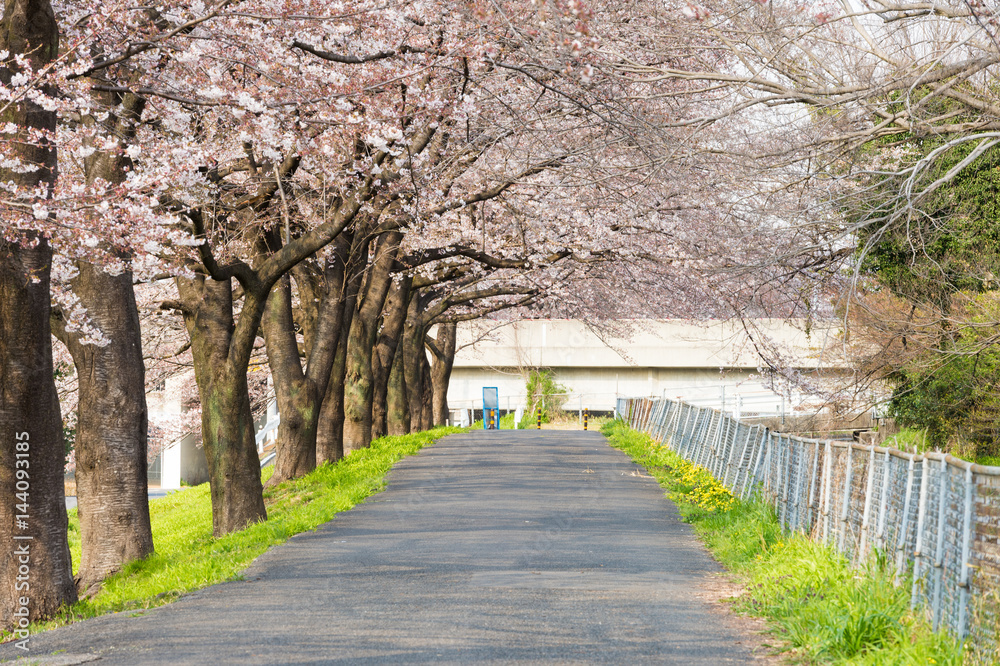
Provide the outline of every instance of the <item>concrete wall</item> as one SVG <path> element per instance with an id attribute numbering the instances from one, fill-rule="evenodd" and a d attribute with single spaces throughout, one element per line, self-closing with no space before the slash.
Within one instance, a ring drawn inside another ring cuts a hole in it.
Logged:
<path id="1" fill-rule="evenodd" d="M 198 437 L 194 434 L 189 434 L 168 446 L 161 454 L 161 472 L 160 487 L 164 489 L 174 489 L 182 487 L 182 483 L 193 486 L 209 481 L 209 476 L 207 462 L 203 449 L 197 446 Z"/>
<path id="2" fill-rule="evenodd" d="M 726 322 L 695 323 L 678 320 L 621 322 L 614 331 L 596 329 L 579 320 L 530 320 L 504 324 L 476 322 L 459 326 L 456 360 L 449 389 L 449 403 L 452 408 L 481 407 L 483 386 L 495 386 L 499 388 L 501 409 L 513 409 L 525 402 L 524 376 L 530 368 L 545 367 L 572 393 L 564 407 L 570 409 L 613 410 L 616 396 L 664 396 L 733 409 L 754 413 L 777 413 L 805 408 L 811 400 L 797 391 L 779 387 L 784 396 L 771 390 L 767 376 L 757 367 L 765 365 L 742 326 Z M 836 353 L 836 331 L 828 328 L 806 334 L 795 322 L 755 321 L 767 342 L 780 348 L 801 369 L 818 377 L 836 375 L 844 368 Z"/>
<path id="3" fill-rule="evenodd" d="M 208 468 L 203 449 L 197 446 L 199 433 L 190 433 L 167 445 L 160 454 L 160 487 L 164 489 L 173 489 L 180 488 L 183 482 L 189 485 L 196 485 L 208 481 Z M 168 379 L 163 390 L 147 393 L 147 403 L 151 421 L 159 417 L 169 418 L 179 416 L 184 410 L 181 397 L 185 389 L 190 387 L 194 381 L 193 371 Z"/>

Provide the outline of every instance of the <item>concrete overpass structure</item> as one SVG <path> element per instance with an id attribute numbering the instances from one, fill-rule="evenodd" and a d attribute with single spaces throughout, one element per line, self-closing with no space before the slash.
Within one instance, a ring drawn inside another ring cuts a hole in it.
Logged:
<path id="1" fill-rule="evenodd" d="M 551 368 L 558 382 L 570 389 L 564 408 L 574 410 L 585 406 L 593 411 L 613 411 L 616 396 L 664 396 L 727 409 L 747 416 L 809 410 L 811 399 L 770 376 L 758 349 L 776 350 L 801 372 L 820 378 L 846 373 L 846 367 L 838 351 L 838 330 L 835 326 L 815 327 L 807 334 L 804 321 L 758 320 L 751 322 L 752 337 L 739 321 L 639 320 L 596 326 L 580 320 L 523 320 L 509 323 L 482 321 L 459 325 L 457 352 L 449 390 L 449 405 L 454 409 L 481 408 L 483 386 L 498 386 L 501 409 L 516 409 L 525 404 L 525 377 L 532 368 Z"/>

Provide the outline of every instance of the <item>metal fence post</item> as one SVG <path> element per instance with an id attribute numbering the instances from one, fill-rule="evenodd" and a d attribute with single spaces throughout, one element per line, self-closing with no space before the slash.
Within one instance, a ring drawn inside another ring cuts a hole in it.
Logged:
<path id="1" fill-rule="evenodd" d="M 868 552 L 869 530 L 871 507 L 871 503 L 875 473 L 875 449 L 873 446 L 870 451 L 867 473 L 865 496 L 863 511 L 862 526 L 860 534 L 859 561 L 863 561 Z"/>
<path id="2" fill-rule="evenodd" d="M 828 441 L 825 444 L 823 478 L 823 496 L 821 508 L 823 523 L 823 540 L 824 544 L 829 544 L 830 532 L 830 507 L 832 500 L 832 487 L 834 479 L 833 468 L 833 464 L 832 443 Z"/>
<path id="3" fill-rule="evenodd" d="M 708 455 L 708 447 L 707 443 L 709 440 L 714 428 L 714 414 L 709 410 L 700 407 L 703 416 L 701 428 L 696 442 L 697 448 L 697 456 L 695 459 L 695 464 L 703 466 L 702 460 Z"/>
<path id="4" fill-rule="evenodd" d="M 968 633 L 967 624 L 967 616 L 970 593 L 970 566 L 969 562 L 971 542 L 973 527 L 973 501 L 974 479 L 971 465 L 967 465 L 965 471 L 965 492 L 963 518 L 961 559 L 959 563 L 960 567 L 959 588 L 960 587 L 958 617 L 956 631 L 959 640 L 963 640 Z"/>
<path id="5" fill-rule="evenodd" d="M 906 559 L 906 539 L 908 531 L 908 519 L 912 502 L 913 487 L 915 472 L 915 454 L 908 454 L 908 463 L 906 487 L 904 503 L 902 515 L 900 519 L 900 528 L 897 538 L 897 550 L 896 573 L 897 583 L 902 576 L 905 569 Z"/>
<path id="6" fill-rule="evenodd" d="M 688 405 L 686 418 L 687 424 L 683 432 L 682 443 L 679 453 L 686 459 L 690 460 L 690 451 L 693 444 L 693 438 L 698 425 L 699 416 L 694 407 Z"/>
<path id="7" fill-rule="evenodd" d="M 771 469 L 773 452 L 772 435 L 768 431 L 766 441 L 766 449 L 764 457 L 763 472 L 763 491 L 769 503 L 773 501 L 771 494 Z"/>
<path id="8" fill-rule="evenodd" d="M 711 455 L 707 466 L 713 477 L 717 477 L 716 470 L 718 466 L 718 462 L 722 455 L 721 447 L 724 446 L 724 433 L 727 426 L 724 413 L 720 411 L 717 416 L 717 425 L 711 449 Z"/>
<path id="9" fill-rule="evenodd" d="M 731 491 L 735 488 L 735 483 L 730 488 L 729 479 L 734 467 L 734 461 L 737 449 L 736 442 L 739 437 L 741 424 L 734 422 L 735 424 L 733 435 L 733 442 L 729 449 L 729 454 L 722 478 L 722 485 Z M 742 450 L 741 450 L 741 457 L 743 452 Z"/>
<path id="10" fill-rule="evenodd" d="M 707 451 L 707 455 L 704 466 L 714 477 L 716 464 L 719 454 L 718 450 L 722 435 L 724 425 L 722 412 L 715 412 L 713 409 L 713 415 L 715 418 L 715 429 L 708 441 L 710 442 Z"/>
<path id="11" fill-rule="evenodd" d="M 847 453 L 847 465 L 845 473 L 844 496 L 843 494 L 840 518 L 840 533 L 838 536 L 838 550 L 845 553 L 845 541 L 848 530 L 848 522 L 851 492 L 851 487 L 853 479 L 853 443 L 849 443 Z"/>
<path id="12" fill-rule="evenodd" d="M 780 511 L 779 509 L 780 522 L 783 530 L 789 529 L 789 490 L 791 478 L 791 442 L 789 437 L 785 436 L 779 440 L 778 490 L 780 499 Z M 782 447 L 781 439 L 785 440 Z"/>
<path id="13" fill-rule="evenodd" d="M 744 462 L 753 432 L 753 428 L 748 426 L 743 426 L 746 431 L 746 435 L 743 446 L 741 451 L 739 460 L 735 469 L 735 477 L 733 480 L 733 490 L 740 487 L 740 497 L 742 500 L 745 487 L 746 474 L 741 472 L 745 469 Z"/>
<path id="14" fill-rule="evenodd" d="M 816 523 L 820 502 L 816 487 L 818 468 L 820 443 L 817 441 L 812 442 L 813 452 L 813 458 L 812 469 L 810 479 L 807 507 L 808 513 L 807 523 L 810 531 Z M 817 499 L 814 500 L 814 494 Z"/>
<path id="15" fill-rule="evenodd" d="M 693 462 L 700 451 L 701 432 L 703 428 L 704 415 L 699 408 L 692 407 L 693 416 L 694 415 L 691 432 L 689 437 L 687 450 L 685 458 Z"/>
<path id="16" fill-rule="evenodd" d="M 793 496 L 794 500 L 793 505 L 793 512 L 794 520 L 792 530 L 800 530 L 802 519 L 801 503 L 802 505 L 802 492 L 805 462 L 805 443 L 803 440 L 797 448 L 798 454 L 797 458 L 798 460 L 797 470 L 794 476 Z"/>
<path id="17" fill-rule="evenodd" d="M 759 471 L 769 435 L 769 430 L 765 427 L 758 446 L 752 473 L 747 484 L 748 492 L 752 494 L 755 489 L 754 485 L 758 484 Z"/>
<path id="18" fill-rule="evenodd" d="M 884 540 L 888 497 L 889 481 L 891 472 L 890 459 L 891 455 L 889 449 L 885 449 L 882 465 L 882 485 L 879 510 L 875 540 L 876 549 L 885 550 L 885 538 Z"/>
<path id="19" fill-rule="evenodd" d="M 702 432 L 704 416 L 698 408 L 691 407 L 693 416 L 691 430 L 688 437 L 686 449 L 684 456 L 687 460 L 694 462 L 699 451 L 700 432 Z"/>
<path id="20" fill-rule="evenodd" d="M 923 550 L 923 539 L 926 511 L 929 470 L 929 461 L 925 456 L 922 460 L 921 486 L 919 493 L 916 542 L 914 556 L 914 571 L 911 595 L 911 607 L 915 607 L 917 603 L 919 586 L 921 582 L 924 555 Z"/>
<path id="21" fill-rule="evenodd" d="M 947 514 L 945 504 L 947 497 L 949 471 L 946 457 L 942 457 L 941 462 L 938 514 L 935 556 L 933 565 L 936 570 L 934 577 L 934 588 L 932 602 L 932 627 L 934 631 L 939 631 L 942 607 L 941 597 L 944 574 L 945 519 Z"/>
<path id="22" fill-rule="evenodd" d="M 681 410 L 684 414 L 684 420 L 680 428 L 677 433 L 677 437 L 676 442 L 672 442 L 672 447 L 675 452 L 682 454 L 685 443 L 685 435 L 690 417 L 690 411 L 686 405 L 681 408 Z"/>
<path id="23" fill-rule="evenodd" d="M 723 466 L 726 459 L 726 452 L 728 447 L 728 443 L 730 427 L 730 418 L 724 413 L 720 412 L 720 420 L 723 427 L 719 430 L 718 444 L 716 452 L 716 462 L 713 472 L 713 476 L 718 480 L 723 474 Z"/>

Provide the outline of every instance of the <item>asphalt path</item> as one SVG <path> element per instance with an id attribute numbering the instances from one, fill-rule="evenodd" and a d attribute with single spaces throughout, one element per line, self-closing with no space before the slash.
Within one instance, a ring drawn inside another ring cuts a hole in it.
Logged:
<path id="1" fill-rule="evenodd" d="M 29 655 L 40 663 L 157 664 L 392 664 L 539 663 L 702 664 L 745 663 L 754 661 L 740 634 L 697 591 L 719 570 L 655 482 L 595 432 L 528 431 L 475 432 L 447 437 L 395 466 L 386 490 L 314 531 L 297 536 L 259 557 L 240 580 L 213 586 L 155 610 L 94 618 L 31 637 Z M 24 654 L 9 644 L 0 647 L 0 659 Z"/>

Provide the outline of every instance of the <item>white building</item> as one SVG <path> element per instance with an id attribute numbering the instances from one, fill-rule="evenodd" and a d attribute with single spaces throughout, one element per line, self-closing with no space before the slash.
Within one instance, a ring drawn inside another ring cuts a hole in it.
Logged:
<path id="1" fill-rule="evenodd" d="M 203 450 L 200 446 L 200 433 L 190 432 L 167 443 L 157 457 L 150 463 L 148 476 L 150 486 L 158 486 L 162 489 L 178 489 L 184 484 L 197 485 L 209 480 L 207 461 Z M 184 411 L 182 396 L 185 388 L 194 383 L 193 371 L 166 380 L 160 389 L 147 394 L 147 406 L 151 425 L 162 419 L 170 420 L 179 417 Z"/>
<path id="2" fill-rule="evenodd" d="M 525 378 L 529 370 L 540 367 L 552 370 L 558 382 L 570 389 L 564 408 L 612 412 L 617 396 L 666 396 L 740 412 L 744 415 L 781 413 L 808 409 L 810 399 L 799 392 L 780 385 L 773 387 L 758 350 L 761 344 L 777 350 L 799 370 L 820 377 L 841 374 L 846 368 L 837 352 L 839 341 L 837 328 L 815 328 L 807 335 L 802 322 L 778 320 L 753 321 L 754 341 L 739 321 L 640 320 L 615 323 L 616 332 L 578 320 L 526 320 L 507 323 L 482 321 L 459 325 L 458 348 L 448 394 L 451 409 L 482 408 L 482 387 L 495 386 L 499 389 L 501 410 L 514 410 L 525 404 Z"/>

